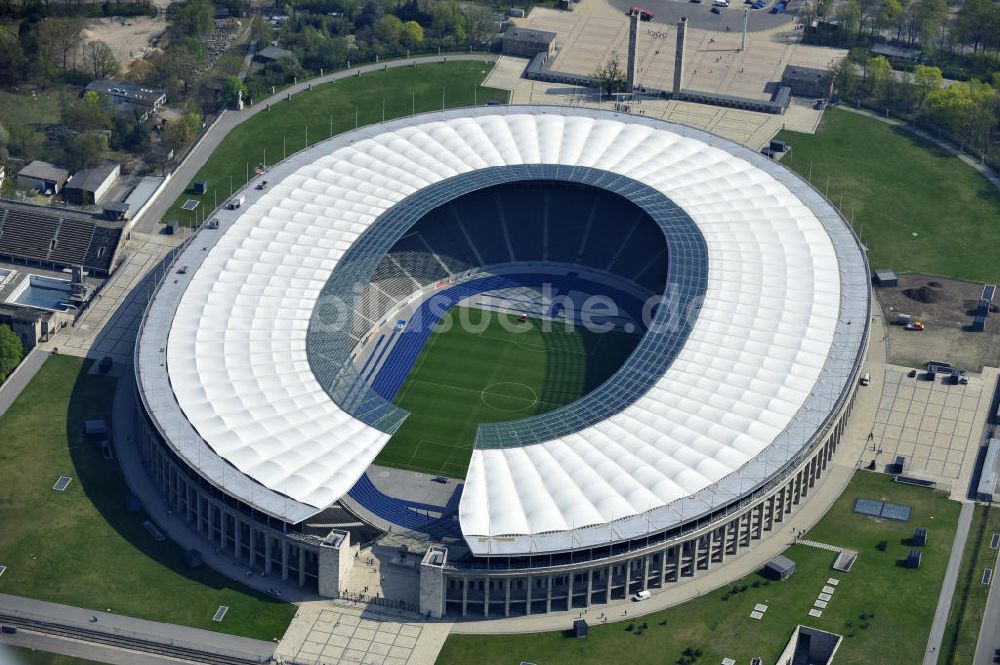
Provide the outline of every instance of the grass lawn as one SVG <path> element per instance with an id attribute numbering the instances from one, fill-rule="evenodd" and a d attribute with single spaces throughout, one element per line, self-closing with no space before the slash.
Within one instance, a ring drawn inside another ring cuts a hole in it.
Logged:
<path id="1" fill-rule="evenodd" d="M 220 204 L 230 195 L 230 177 L 233 189 L 237 189 L 247 182 L 247 169 L 252 177 L 255 165 L 262 162 L 273 164 L 305 147 L 307 134 L 310 144 L 326 139 L 335 134 L 354 129 L 357 116 L 357 127 L 379 122 L 384 118 L 388 120 L 410 114 L 414 107 L 417 113 L 441 109 L 443 91 L 445 106 L 450 107 L 471 106 L 477 98 L 480 104 L 494 98 L 506 101 L 509 92 L 479 86 L 493 65 L 483 62 L 454 62 L 398 68 L 341 80 L 333 84 L 325 84 L 274 105 L 269 112 L 262 112 L 236 127 L 222 142 L 195 177 L 208 181 L 208 192 L 200 197 L 185 191 L 163 216 L 163 222 L 176 218 L 185 224 L 191 224 L 194 213 L 179 208 L 187 198 L 200 200 L 207 215 L 216 201 Z"/>
<path id="2" fill-rule="evenodd" d="M 100 665 L 98 662 L 59 654 L 55 654 L 23 648 L 0 645 L 0 662 L 4 665 Z"/>
<path id="3" fill-rule="evenodd" d="M 905 131 L 854 113 L 833 108 L 827 110 L 819 132 L 813 135 L 783 131 L 776 137 L 791 144 L 792 152 L 781 161 L 806 178 L 811 174 L 811 182 L 829 197 L 862 236 L 873 268 L 889 267 L 899 272 L 915 272 L 994 284 L 1000 277 L 1000 243 L 995 242 L 1000 224 L 1000 194 L 985 178 L 952 154 Z"/>
<path id="4" fill-rule="evenodd" d="M 9 130 L 12 125 L 42 126 L 60 122 L 60 100 L 61 92 L 68 92 L 69 88 L 54 87 L 49 89 L 37 92 L 35 96 L 24 94 L 17 94 L 0 89 L 0 122 Z"/>
<path id="5" fill-rule="evenodd" d="M 142 526 L 145 513 L 130 513 L 125 509 L 126 487 L 117 462 L 104 460 L 98 445 L 82 440 L 83 420 L 110 417 L 114 378 L 87 375 L 82 360 L 66 356 L 52 356 L 0 421 L 0 563 L 8 568 L 0 579 L 0 592 L 149 619 L 269 640 L 282 635 L 295 612 L 294 606 L 256 593 L 205 567 L 190 570 L 183 563 L 183 550 L 171 541 L 156 542 Z M 72 477 L 72 482 L 63 493 L 50 489 L 60 474 Z M 219 604 L 231 607 L 222 624 L 210 621 Z"/>
<path id="6" fill-rule="evenodd" d="M 611 662 L 632 665 L 661 665 L 677 662 L 687 647 L 704 651 L 698 665 L 715 665 L 727 656 L 743 664 L 760 655 L 765 663 L 774 663 L 798 623 L 842 634 L 845 638 L 835 659 L 839 665 L 895 665 L 921 662 L 952 542 L 960 506 L 939 492 L 891 482 L 888 476 L 860 471 L 823 520 L 807 536 L 811 539 L 859 550 L 860 556 L 850 574 L 831 570 L 834 553 L 795 544 L 785 554 L 797 563 L 797 572 L 786 582 L 768 582 L 754 573 L 733 585 L 664 611 L 633 620 L 591 627 L 589 638 L 578 639 L 556 632 L 504 636 L 449 635 L 436 665 L 505 665 L 522 660 L 546 665 L 603 665 Z M 910 523 L 882 521 L 854 514 L 851 508 L 856 497 L 881 498 L 913 506 Z M 930 535 L 920 570 L 901 568 L 897 562 L 905 557 L 914 526 L 928 526 Z M 829 577 L 841 580 L 821 619 L 806 615 Z M 756 602 L 770 606 L 761 622 L 748 617 Z M 880 541 L 888 541 L 884 552 L 875 547 Z"/>
<path id="7" fill-rule="evenodd" d="M 376 459 L 379 464 L 460 478 L 465 476 L 477 427 L 480 423 L 517 420 L 545 412 L 574 401 L 601 384 L 618 369 L 637 344 L 641 336 L 614 332 L 600 333 L 576 326 L 569 330 L 562 324 L 532 319 L 519 326 L 515 317 L 471 308 L 456 308 L 444 320 L 426 343 L 394 401 L 412 413 Z"/>
<path id="8" fill-rule="evenodd" d="M 1000 531 L 1000 509 L 977 505 L 963 556 L 962 566 L 959 576 L 941 651 L 943 655 L 940 665 L 954 665 L 973 662 L 990 586 L 982 584 L 983 569 L 990 568 L 996 572 L 997 550 L 990 548 L 992 535 Z"/>

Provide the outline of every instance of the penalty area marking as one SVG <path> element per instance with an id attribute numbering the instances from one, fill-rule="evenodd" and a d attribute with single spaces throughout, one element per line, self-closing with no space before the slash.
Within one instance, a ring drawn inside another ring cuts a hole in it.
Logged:
<path id="1" fill-rule="evenodd" d="M 516 382 L 498 382 L 485 387 L 480 394 L 480 398 L 483 404 L 492 409 L 503 412 L 512 412 L 521 411 L 531 407 L 538 403 L 538 396 L 534 389 L 525 384 Z M 512 408 L 502 408 L 490 403 L 488 399 L 489 393 L 499 386 L 517 386 L 525 389 L 530 393 L 531 397 L 521 397 L 517 395 L 511 395 L 500 392 L 495 392 L 494 396 L 512 400 L 527 401 L 525 405 Z"/>

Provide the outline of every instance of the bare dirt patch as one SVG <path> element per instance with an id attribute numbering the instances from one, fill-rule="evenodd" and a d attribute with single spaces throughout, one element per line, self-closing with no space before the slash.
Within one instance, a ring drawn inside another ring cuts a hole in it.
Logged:
<path id="1" fill-rule="evenodd" d="M 111 47 L 123 70 L 135 59 L 143 56 L 156 46 L 167 27 L 166 14 L 162 12 L 155 18 L 147 17 L 112 17 L 93 20 L 83 32 L 81 42 L 104 41 Z"/>
<path id="2" fill-rule="evenodd" d="M 990 314 L 985 332 L 971 332 L 970 328 L 983 285 L 916 274 L 900 274 L 898 287 L 876 288 L 877 299 L 881 306 L 889 329 L 890 363 L 917 367 L 931 359 L 945 360 L 974 372 L 980 372 L 983 365 L 1000 366 L 1000 313 Z M 909 331 L 894 323 L 900 314 L 908 314 L 915 320 L 920 320 L 927 327 L 923 332 Z M 1000 303 L 994 300 L 994 311 Z"/>

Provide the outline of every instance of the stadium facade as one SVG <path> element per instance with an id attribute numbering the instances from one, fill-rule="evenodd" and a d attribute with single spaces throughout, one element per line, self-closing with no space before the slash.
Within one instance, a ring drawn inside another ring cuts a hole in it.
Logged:
<path id="1" fill-rule="evenodd" d="M 868 266 L 858 240 L 834 208 L 799 177 L 761 155 L 704 132 L 651 119 L 589 109 L 510 105 L 418 115 L 346 133 L 298 153 L 250 183 L 242 209 L 222 211 L 184 247 L 146 309 L 136 353 L 143 460 L 171 507 L 217 548 L 264 570 L 333 597 L 345 590 L 354 552 L 348 532 L 306 526 L 331 506 L 358 508 L 353 489 L 407 415 L 391 399 L 401 378 L 366 371 L 375 333 L 386 326 L 430 334 L 420 306 L 437 296 L 513 288 L 534 280 L 586 279 L 659 304 L 645 311 L 644 334 L 624 365 L 600 387 L 573 403 L 528 419 L 480 426 L 456 518 L 426 550 L 419 568 L 420 612 L 431 615 L 504 616 L 588 607 L 702 574 L 776 530 L 821 480 L 846 429 L 867 344 L 871 309 Z"/>

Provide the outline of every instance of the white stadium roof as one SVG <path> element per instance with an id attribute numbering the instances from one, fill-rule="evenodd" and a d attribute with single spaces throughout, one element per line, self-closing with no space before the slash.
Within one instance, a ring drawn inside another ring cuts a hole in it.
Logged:
<path id="1" fill-rule="evenodd" d="M 587 429 L 534 445 L 474 450 L 460 506 L 461 529 L 474 553 L 517 554 L 588 546 L 668 528 L 719 507 L 763 485 L 803 453 L 838 407 L 852 380 L 866 340 L 869 294 L 867 266 L 856 240 L 837 213 L 812 188 L 777 164 L 723 139 L 696 130 L 639 117 L 585 109 L 510 106 L 467 109 L 418 116 L 361 129 L 315 145 L 271 169 L 266 190 L 247 189 L 243 210 L 219 212 L 220 229 L 201 231 L 175 262 L 190 269 L 164 280 L 147 312 L 136 359 L 145 408 L 175 452 L 213 483 L 265 513 L 296 523 L 346 495 L 391 436 L 352 417 L 333 402 L 312 373 L 305 348 L 310 318 L 321 291 L 344 252 L 386 211 L 415 192 L 448 178 L 490 167 L 541 163 L 589 167 L 631 178 L 667 196 L 694 220 L 707 245 L 708 289 L 686 343 L 653 388 L 619 413 Z"/>

